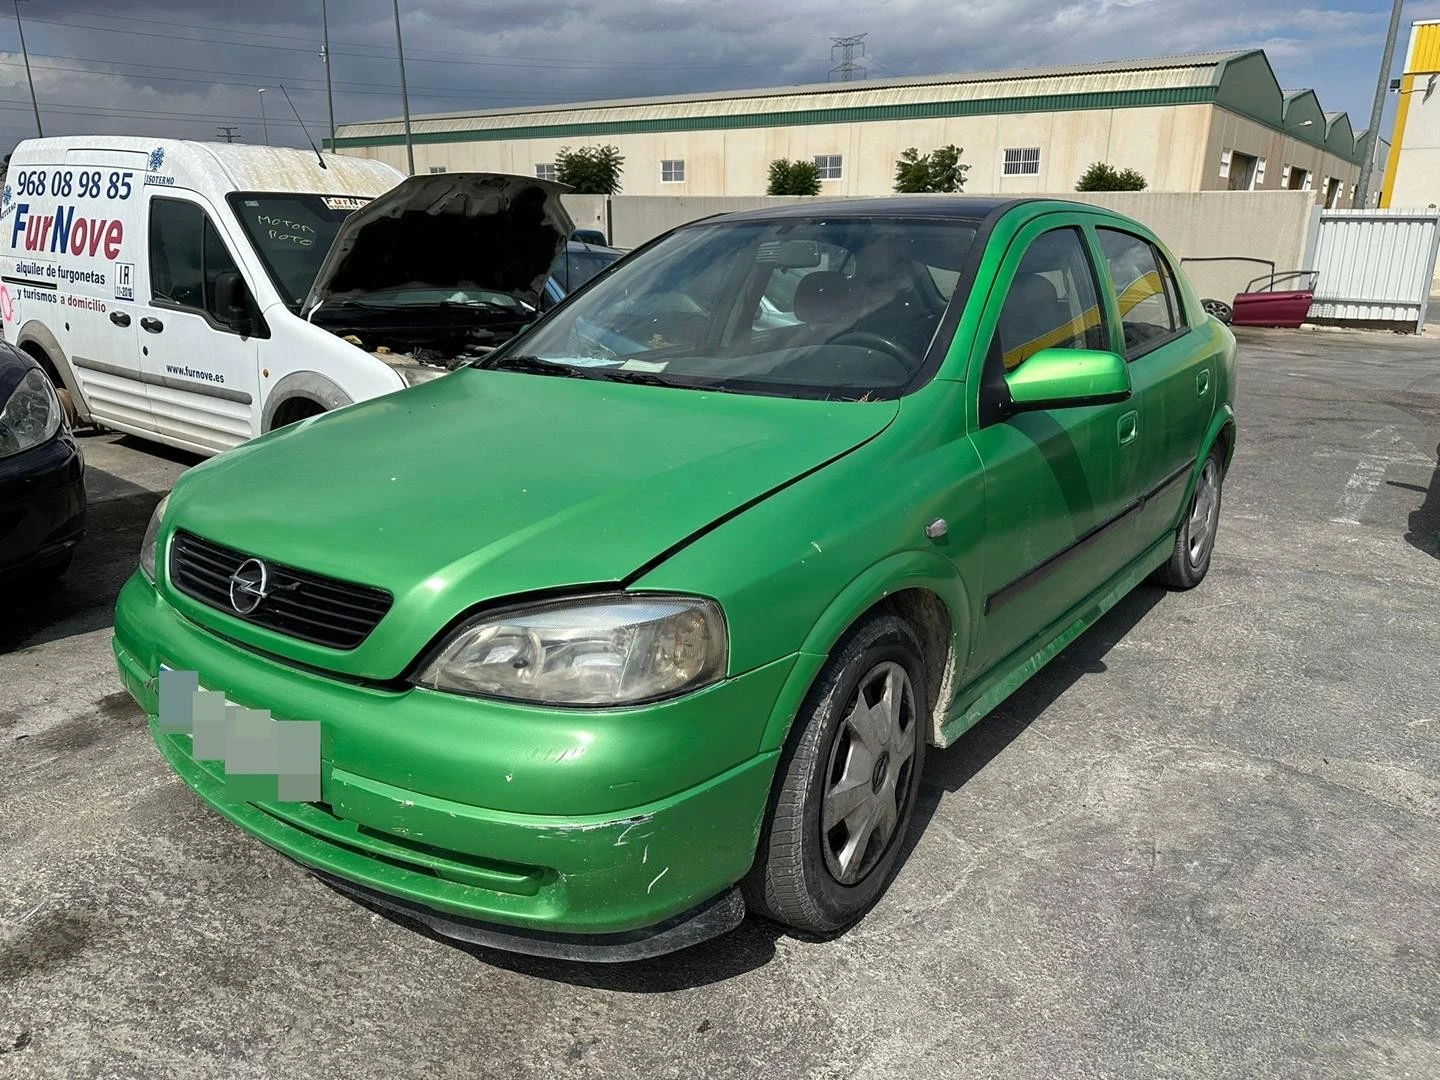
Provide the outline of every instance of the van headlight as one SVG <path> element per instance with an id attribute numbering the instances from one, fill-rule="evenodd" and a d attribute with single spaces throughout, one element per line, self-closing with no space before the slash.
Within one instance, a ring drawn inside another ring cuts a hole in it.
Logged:
<path id="1" fill-rule="evenodd" d="M 38 369 L 32 369 L 22 378 L 6 400 L 0 404 L 0 458 L 8 457 L 44 444 L 58 432 L 63 422 L 63 411 L 54 389 L 46 375 Z"/>
<path id="2" fill-rule="evenodd" d="M 727 638 L 723 615 L 713 600 L 675 595 L 622 593 L 574 598 L 489 612 L 464 624 L 425 661 L 414 683 L 432 689 L 530 703 L 565 706 L 619 706 L 645 703 L 691 691 L 721 680 L 727 668 Z"/>
<path id="3" fill-rule="evenodd" d="M 143 537 L 138 564 L 149 580 L 154 581 L 157 558 L 158 537 L 162 520 L 170 497 L 167 493 L 160 501 L 153 512 Z"/>

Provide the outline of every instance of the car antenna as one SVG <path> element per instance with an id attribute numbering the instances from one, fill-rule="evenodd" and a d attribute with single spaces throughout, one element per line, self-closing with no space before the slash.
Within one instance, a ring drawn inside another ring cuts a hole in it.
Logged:
<path id="1" fill-rule="evenodd" d="M 323 157 L 310 136 L 298 112 L 290 98 L 283 84 L 280 84 L 280 88 L 287 102 L 290 106 L 310 145 L 312 150 L 316 153 L 318 163 L 322 169 L 328 169 Z"/>

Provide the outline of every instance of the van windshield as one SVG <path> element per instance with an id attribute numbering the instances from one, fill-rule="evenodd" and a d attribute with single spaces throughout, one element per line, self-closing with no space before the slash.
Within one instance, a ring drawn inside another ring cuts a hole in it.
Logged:
<path id="1" fill-rule="evenodd" d="M 233 193 L 227 199 L 286 304 L 298 313 L 345 218 L 370 199 L 366 197 L 325 195 L 306 193 Z"/>

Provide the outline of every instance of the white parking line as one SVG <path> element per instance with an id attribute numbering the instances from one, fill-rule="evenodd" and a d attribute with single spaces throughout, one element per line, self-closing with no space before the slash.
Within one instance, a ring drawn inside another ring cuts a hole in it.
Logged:
<path id="1" fill-rule="evenodd" d="M 1382 482 L 1385 472 L 1385 463 L 1370 456 L 1360 459 L 1346 484 L 1340 501 L 1342 513 L 1329 519 L 1335 523 L 1360 525 L 1358 516 L 1368 503 Z"/>

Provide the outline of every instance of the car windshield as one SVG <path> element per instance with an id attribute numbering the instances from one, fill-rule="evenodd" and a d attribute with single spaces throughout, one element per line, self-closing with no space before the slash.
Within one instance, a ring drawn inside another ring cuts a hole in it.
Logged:
<path id="1" fill-rule="evenodd" d="M 566 294 L 574 291 L 619 258 L 620 253 L 584 247 L 567 247 L 556 260 L 550 273 Z"/>
<path id="2" fill-rule="evenodd" d="M 853 399 L 898 396 L 917 376 L 978 230 L 976 221 L 841 216 L 710 223 L 685 228 L 620 266 L 505 349 L 481 362 L 484 367 L 784 396 Z"/>
<path id="3" fill-rule="evenodd" d="M 369 200 L 363 197 L 294 193 L 239 193 L 228 196 L 231 205 L 284 301 L 293 310 L 299 311 L 345 218 Z"/>

